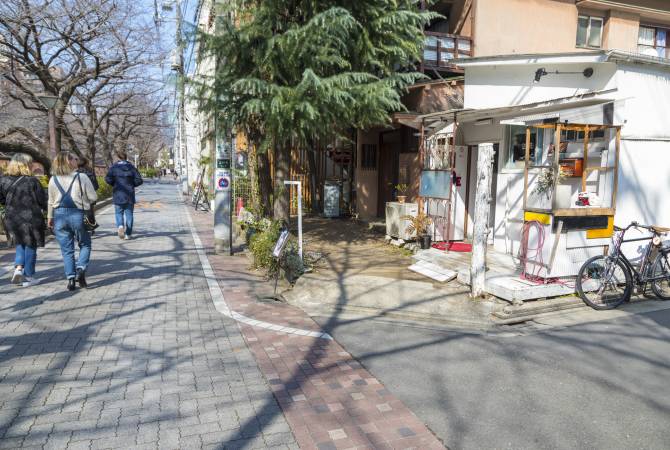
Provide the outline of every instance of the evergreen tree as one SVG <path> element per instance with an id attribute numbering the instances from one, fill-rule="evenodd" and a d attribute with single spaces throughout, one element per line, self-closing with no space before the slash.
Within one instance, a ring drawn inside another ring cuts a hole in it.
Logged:
<path id="1" fill-rule="evenodd" d="M 275 164 L 274 215 L 279 219 L 288 219 L 288 197 L 280 183 L 288 176 L 291 147 L 308 148 L 311 142 L 345 135 L 347 129 L 368 127 L 388 123 L 391 113 L 405 109 L 399 99 L 405 89 L 423 76 L 415 71 L 424 43 L 423 27 L 436 15 L 419 9 L 417 0 L 238 0 L 219 6 L 216 33 L 200 36 L 201 56 L 215 58 L 217 65 L 213 79 L 202 81 L 199 89 L 201 105 L 205 110 L 216 113 L 220 124 L 244 131 L 257 147 L 258 153 L 273 151 Z"/>

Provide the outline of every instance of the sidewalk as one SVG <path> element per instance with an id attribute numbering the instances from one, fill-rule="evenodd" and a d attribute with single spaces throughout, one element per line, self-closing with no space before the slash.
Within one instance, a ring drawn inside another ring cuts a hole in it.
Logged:
<path id="1" fill-rule="evenodd" d="M 285 304 L 257 300 L 268 291 L 268 284 L 248 269 L 250 262 L 244 255 L 226 256 L 213 254 L 212 215 L 196 212 L 189 208 L 208 262 L 212 267 L 225 297 L 225 304 L 219 303 L 219 311 L 236 317 L 245 339 L 284 414 L 300 448 L 326 450 L 355 448 L 360 449 L 436 449 L 444 447 L 412 412 L 334 340 L 330 336 L 322 334 L 322 329 L 301 309 Z"/>
<path id="2" fill-rule="evenodd" d="M 9 285 L 7 274 L 0 279 L 0 448 L 91 449 L 122 448 L 198 449 L 203 448 L 297 448 L 296 441 L 271 390 L 234 321 L 220 314 L 214 307 L 195 248 L 184 206 L 177 198 L 175 185 L 148 184 L 144 187 L 136 211 L 136 240 L 120 241 L 116 235 L 111 208 L 97 214 L 102 225 L 93 240 L 93 254 L 88 276 L 90 289 L 66 292 L 59 250 L 53 241 L 38 253 L 38 275 L 44 282 L 30 289 Z M 11 264 L 11 250 L 3 250 L 2 265 Z"/>

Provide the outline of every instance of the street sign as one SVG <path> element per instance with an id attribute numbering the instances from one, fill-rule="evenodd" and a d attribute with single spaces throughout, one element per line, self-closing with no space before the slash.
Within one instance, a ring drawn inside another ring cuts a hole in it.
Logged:
<path id="1" fill-rule="evenodd" d="M 230 169 L 231 167 L 231 160 L 229 159 L 217 159 L 217 169 Z"/>
<path id="2" fill-rule="evenodd" d="M 231 174 L 229 170 L 217 170 L 215 178 L 215 186 L 217 191 L 228 191 L 231 186 Z"/>

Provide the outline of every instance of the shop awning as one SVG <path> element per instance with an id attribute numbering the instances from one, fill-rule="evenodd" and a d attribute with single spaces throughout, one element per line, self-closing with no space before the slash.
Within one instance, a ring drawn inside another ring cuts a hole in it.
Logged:
<path id="1" fill-rule="evenodd" d="M 502 120 L 518 119 L 531 116 L 537 119 L 541 117 L 556 117 L 557 112 L 614 102 L 613 98 L 607 97 L 617 89 L 603 90 L 570 97 L 560 98 L 526 104 L 484 109 L 466 109 L 452 110 L 424 115 L 419 118 L 428 129 L 440 128 L 445 125 L 454 122 L 463 123 L 484 122 L 491 119 Z"/>

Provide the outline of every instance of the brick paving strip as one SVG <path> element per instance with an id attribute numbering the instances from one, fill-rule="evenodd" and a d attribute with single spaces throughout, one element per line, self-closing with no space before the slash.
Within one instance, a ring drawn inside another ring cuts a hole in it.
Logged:
<path id="1" fill-rule="evenodd" d="M 205 266 L 211 265 L 225 297 L 225 307 L 218 309 L 235 317 L 256 320 L 265 325 L 242 320 L 237 320 L 244 338 L 269 384 L 300 447 L 304 449 L 332 450 L 339 449 L 443 449 L 444 447 L 418 418 L 334 340 L 327 335 L 320 337 L 321 328 L 302 310 L 283 303 L 259 301 L 258 296 L 265 283 L 258 274 L 249 271 L 249 261 L 244 255 L 232 256 L 214 255 L 213 248 L 212 215 L 195 211 L 188 208 L 197 232 L 196 243 L 202 244 L 201 255 L 207 253 Z M 313 332 L 309 337 L 290 330 L 303 330 Z M 276 329 L 267 328 L 267 324 L 276 325 Z M 279 327 L 291 328 L 288 333 Z"/>
<path id="2" fill-rule="evenodd" d="M 299 448 L 274 395 L 243 338 L 236 322 L 216 311 L 194 244 L 183 204 L 176 200 L 174 185 L 147 184 L 141 196 L 143 201 L 136 209 L 136 240 L 120 241 L 116 234 L 111 210 L 98 215 L 102 226 L 93 239 L 93 256 L 88 276 L 90 289 L 66 292 L 59 249 L 53 243 L 38 251 L 38 275 L 44 282 L 30 289 L 10 285 L 8 273 L 0 279 L 0 448 L 80 449 L 135 448 L 185 449 L 220 448 L 294 449 Z M 4 250 L 0 261 L 6 265 L 12 251 Z"/>

